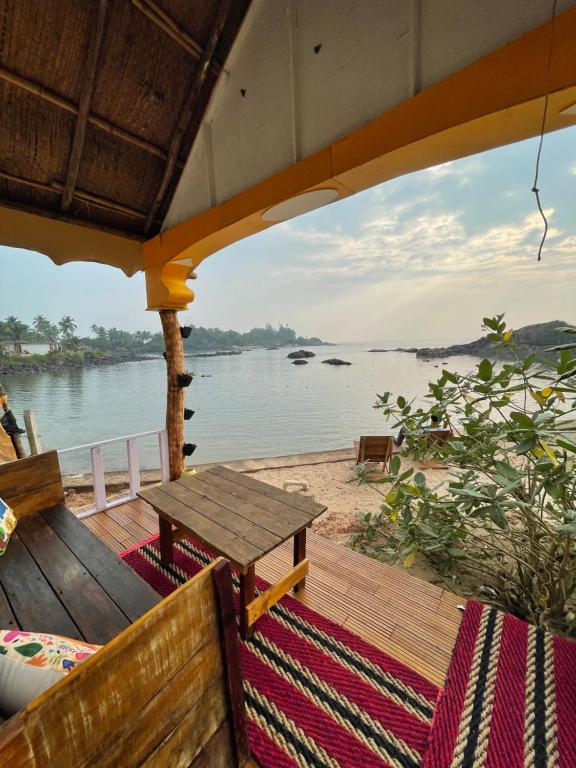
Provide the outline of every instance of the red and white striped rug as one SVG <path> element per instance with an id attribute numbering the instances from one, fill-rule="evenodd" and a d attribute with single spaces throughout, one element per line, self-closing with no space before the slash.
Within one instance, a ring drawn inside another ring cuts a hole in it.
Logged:
<path id="1" fill-rule="evenodd" d="M 263 768 L 420 768 L 427 745 L 434 708 L 439 690 L 421 676 L 344 629 L 304 606 L 288 595 L 259 621 L 253 638 L 240 646 L 245 689 L 250 743 L 253 755 Z M 210 562 L 211 554 L 191 540 L 181 540 L 176 544 L 174 567 L 161 565 L 158 540 L 154 538 L 124 553 L 122 558 L 164 597 Z M 257 580 L 258 589 L 269 586 L 262 580 Z"/>
<path id="2" fill-rule="evenodd" d="M 546 632 L 488 606 L 470 600 L 465 612 L 443 692 L 435 713 L 429 748 L 424 761 L 425 768 L 576 768 L 576 644 Z"/>

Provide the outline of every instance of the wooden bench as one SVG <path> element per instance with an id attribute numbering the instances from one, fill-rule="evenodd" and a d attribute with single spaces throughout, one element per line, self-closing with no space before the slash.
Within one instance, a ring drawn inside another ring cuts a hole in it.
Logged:
<path id="1" fill-rule="evenodd" d="M 98 644 L 106 643 L 159 602 L 159 595 L 101 542 L 64 504 L 64 494 L 57 454 L 52 452 L 0 465 L 0 496 L 14 509 L 18 523 L 6 552 L 0 559 L 0 627 L 54 633 Z"/>
<path id="2" fill-rule="evenodd" d="M 17 532 L 0 561 L 0 620 L 22 628 L 59 633 L 105 643 L 103 648 L 0 727 L 0 768 L 92 768 L 145 766 L 215 768 L 246 765 L 248 752 L 236 625 L 229 563 L 220 558 L 162 601 L 152 590 L 83 526 L 62 504 L 63 494 L 56 453 L 52 453 L 0 466 L 0 495 L 14 507 L 18 518 Z M 56 618 L 49 622 L 49 608 Z M 134 604 L 129 604 L 132 587 Z M 45 619 L 48 625 L 35 623 Z"/>

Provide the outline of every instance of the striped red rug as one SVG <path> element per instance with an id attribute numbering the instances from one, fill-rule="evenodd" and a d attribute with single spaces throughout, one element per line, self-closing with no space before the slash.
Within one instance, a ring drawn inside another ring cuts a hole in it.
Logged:
<path id="1" fill-rule="evenodd" d="M 426 748 L 438 689 L 419 675 L 346 630 L 304 606 L 292 597 L 286 596 L 258 622 L 254 636 L 240 648 L 245 686 L 249 736 L 253 755 L 263 768 L 419 768 Z M 191 540 L 181 540 L 176 544 L 174 567 L 161 566 L 158 539 L 154 538 L 124 553 L 122 558 L 164 597 L 210 562 L 211 554 Z M 260 591 L 269 585 L 262 580 L 256 580 Z"/>
<path id="2" fill-rule="evenodd" d="M 434 717 L 429 749 L 424 762 L 425 768 L 576 768 L 576 644 L 550 634 L 493 608 L 470 601 L 465 612 L 445 686 Z"/>

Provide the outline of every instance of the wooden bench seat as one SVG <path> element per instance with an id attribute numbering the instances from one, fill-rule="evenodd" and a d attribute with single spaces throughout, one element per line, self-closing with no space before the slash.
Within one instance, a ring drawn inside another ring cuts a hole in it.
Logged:
<path id="1" fill-rule="evenodd" d="M 64 495 L 57 455 L 55 451 L 0 466 L 0 496 L 14 508 L 18 523 L 6 552 L 0 559 L 0 629 L 18 628 L 24 630 L 54 633 L 104 645 L 160 601 L 159 595 L 101 542 L 63 503 Z"/>
<path id="2" fill-rule="evenodd" d="M 56 452 L 0 465 L 0 496 L 14 508 L 18 522 L 5 554 L 0 559 L 0 627 L 54 633 L 105 646 L 5 723 L 0 724 L 0 768 L 64 768 L 160 766 L 168 768 L 237 768 L 246 764 L 248 753 L 236 620 L 232 599 L 232 583 L 229 564 L 221 558 L 163 600 L 66 508 Z"/>
<path id="3" fill-rule="evenodd" d="M 78 519 L 63 504 L 20 518 L 6 553 L 0 559 L 0 629 L 18 628 L 22 630 L 48 632 L 84 640 L 90 643 L 105 644 L 160 601 L 160 596 L 111 551 Z"/>

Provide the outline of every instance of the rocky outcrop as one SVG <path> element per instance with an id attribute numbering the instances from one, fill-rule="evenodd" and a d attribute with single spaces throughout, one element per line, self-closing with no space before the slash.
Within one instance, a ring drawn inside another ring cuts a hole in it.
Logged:
<path id="1" fill-rule="evenodd" d="M 158 357 L 124 354 L 106 355 L 88 359 L 75 358 L 51 360 L 46 354 L 46 360 L 33 362 L 12 360 L 8 357 L 0 360 L 0 375 L 21 374 L 34 374 L 44 372 L 56 372 L 65 370 L 107 366 L 120 363 L 150 360 Z"/>
<path id="2" fill-rule="evenodd" d="M 549 321 L 551 322 L 528 325 L 513 331 L 512 339 L 516 346 L 516 352 L 521 358 L 533 353 L 537 355 L 544 355 L 549 348 L 570 341 L 559 329 L 570 325 L 563 321 Z M 438 358 L 443 358 L 462 355 L 484 357 L 495 359 L 508 359 L 510 355 L 506 349 L 496 349 L 493 342 L 483 337 L 468 343 L 452 345 L 447 347 L 427 348 L 415 348 L 377 349 L 369 350 L 373 352 L 383 352 L 390 351 L 414 353 L 425 362 Z"/>
<path id="3" fill-rule="evenodd" d="M 368 352 L 375 353 L 396 352 L 400 351 L 401 352 L 406 352 L 415 353 L 419 350 L 414 347 L 410 348 L 403 348 L 385 349 L 377 348 L 368 350 Z"/>
<path id="4" fill-rule="evenodd" d="M 300 350 L 289 353 L 287 356 L 288 359 L 299 359 L 310 358 L 315 357 L 315 353 L 308 350 Z"/>
<path id="5" fill-rule="evenodd" d="M 228 351 L 220 351 L 205 353 L 186 353 L 185 357 L 206 358 L 221 356 L 236 356 L 242 354 L 242 350 L 230 350 Z"/>
<path id="6" fill-rule="evenodd" d="M 322 363 L 335 366 L 343 366 L 341 365 L 348 366 L 352 364 L 352 363 L 335 358 L 330 358 L 332 359 L 327 359 L 322 361 Z"/>
<path id="7" fill-rule="evenodd" d="M 308 364 L 308 360 L 304 359 L 296 359 L 292 361 L 293 366 L 294 365 L 306 365 Z"/>

